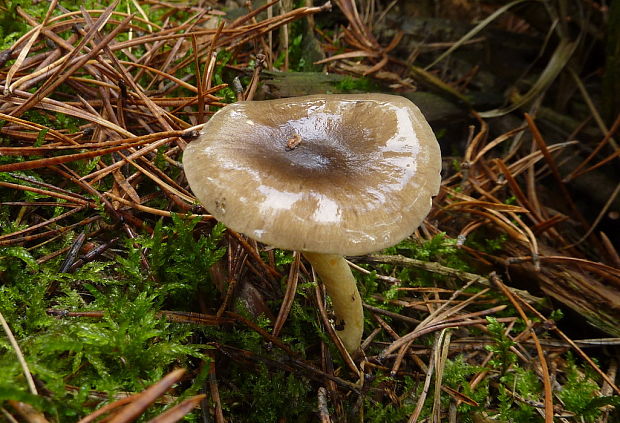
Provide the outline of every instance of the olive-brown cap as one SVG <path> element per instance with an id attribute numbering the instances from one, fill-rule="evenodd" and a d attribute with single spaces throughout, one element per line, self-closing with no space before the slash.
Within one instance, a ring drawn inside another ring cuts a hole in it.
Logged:
<path id="1" fill-rule="evenodd" d="M 256 102 L 240 102 L 226 106 L 212 116 L 198 139 L 189 144 L 184 153 L 183 162 L 186 175 L 193 192 L 209 212 L 230 228 L 271 246 L 295 250 L 347 255 L 361 255 L 393 245 L 411 234 L 429 212 L 432 198 L 439 191 L 441 163 L 440 150 L 433 132 L 419 109 L 404 97 L 380 94 L 357 95 L 317 95 Z"/>

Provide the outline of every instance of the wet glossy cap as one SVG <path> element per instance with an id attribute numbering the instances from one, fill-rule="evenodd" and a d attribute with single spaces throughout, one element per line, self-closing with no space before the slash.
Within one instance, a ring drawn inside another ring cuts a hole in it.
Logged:
<path id="1" fill-rule="evenodd" d="M 191 188 L 206 209 L 227 226 L 266 244 L 287 249 L 347 255 L 361 255 L 393 245 L 411 234 L 429 212 L 432 198 L 439 191 L 441 162 L 439 146 L 432 131 L 419 109 L 404 97 L 379 94 L 358 95 L 319 95 L 255 102 L 241 102 L 226 106 L 213 115 L 200 136 L 186 148 L 183 159 L 184 169 Z"/>

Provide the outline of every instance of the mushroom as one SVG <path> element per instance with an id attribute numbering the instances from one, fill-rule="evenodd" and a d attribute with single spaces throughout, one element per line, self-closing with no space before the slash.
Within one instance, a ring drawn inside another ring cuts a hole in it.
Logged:
<path id="1" fill-rule="evenodd" d="M 363 312 L 361 299 L 351 270 L 343 257 L 367 254 L 393 245 L 410 235 L 430 211 L 432 198 L 439 191 L 441 163 L 440 150 L 433 132 L 419 109 L 404 97 L 380 94 L 316 95 L 274 100 L 240 102 L 226 106 L 215 113 L 205 126 L 199 138 L 189 144 L 184 153 L 183 164 L 191 189 L 209 212 L 230 228 L 271 246 L 301 251 L 320 277 L 332 302 L 338 336 L 349 353 L 359 349 L 363 330 Z"/>

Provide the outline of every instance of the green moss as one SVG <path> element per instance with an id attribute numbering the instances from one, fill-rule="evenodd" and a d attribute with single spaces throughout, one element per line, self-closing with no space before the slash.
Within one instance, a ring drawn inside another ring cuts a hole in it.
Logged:
<path id="1" fill-rule="evenodd" d="M 414 409 L 419 395 L 421 387 L 418 381 L 408 376 L 401 378 L 394 378 L 378 373 L 373 379 L 370 388 L 377 392 L 374 396 L 366 395 L 364 399 L 364 421 L 376 423 L 389 422 L 402 422 L 407 421 Z M 390 390 L 394 395 L 386 395 Z"/>
<path id="2" fill-rule="evenodd" d="M 476 231 L 467 238 L 466 244 L 471 247 L 483 252 L 489 253 L 493 253 L 501 250 L 503 246 L 508 240 L 508 236 L 505 234 L 497 234 L 491 235 L 482 231 Z"/>
<path id="3" fill-rule="evenodd" d="M 336 84 L 335 87 L 338 92 L 351 93 L 360 93 L 377 91 L 379 88 L 376 82 L 369 78 L 365 77 L 355 78 L 347 75 L 344 79 Z"/>
<path id="4" fill-rule="evenodd" d="M 383 253 L 393 255 L 395 254 L 419 260 L 436 262 L 455 269 L 470 272 L 474 271 L 465 259 L 463 253 L 457 246 L 458 240 L 454 239 L 448 238 L 445 233 L 441 233 L 428 240 L 424 241 L 414 238 L 408 238 L 402 241 L 398 244 L 383 251 Z M 437 280 L 443 279 L 435 274 L 420 270 L 409 268 L 403 268 L 401 269 L 396 269 L 396 277 L 404 282 L 411 283 L 411 286 L 420 286 L 435 285 Z M 388 265 L 377 266 L 388 274 L 394 272 L 394 266 Z"/>
<path id="5" fill-rule="evenodd" d="M 229 371 L 230 382 L 239 389 L 226 391 L 224 398 L 228 413 L 237 416 L 237 421 L 248 422 L 254 422 L 275 423 L 284 421 L 307 422 L 313 421 L 314 408 L 312 398 L 312 388 L 308 380 L 280 371 L 270 370 L 260 363 L 253 372 L 233 366 Z"/>
<path id="6" fill-rule="evenodd" d="M 572 354 L 568 354 L 567 361 L 567 367 L 565 370 L 565 375 L 566 379 L 562 386 L 562 390 L 558 394 L 564 405 L 565 409 L 579 416 L 586 422 L 593 422 L 598 420 L 602 413 L 601 407 L 612 405 L 616 407 L 620 406 L 620 397 L 616 396 L 612 397 L 599 395 L 599 384 L 587 370 L 579 368 Z"/>
<path id="7" fill-rule="evenodd" d="M 158 224 L 154 236 L 126 242 L 126 254 L 116 261 L 89 263 L 71 274 L 57 272 L 61 257 L 39 266 L 31 253 L 22 247 L 0 248 L 0 274 L 3 283 L 0 287 L 0 310 L 8 321 L 33 374 L 49 392 L 45 401 L 29 401 L 47 414 L 56 416 L 56 421 L 73 421 L 90 411 L 92 404 L 86 401 L 88 394 L 94 390 L 112 395 L 119 392 L 138 392 L 158 380 L 174 367 L 193 367 L 195 361 L 206 359 L 203 353 L 204 346 L 191 343 L 192 326 L 171 323 L 159 316 L 158 312 L 187 298 L 187 293 L 208 282 L 208 268 L 224 254 L 218 244 L 224 229 L 219 225 L 197 241 L 192 238 L 197 221 L 174 216 L 170 225 Z M 28 396 L 21 368 L 16 364 L 15 353 L 4 338 L 0 338 L 0 366 L 3 376 L 0 386 L 0 401 Z M 48 309 L 63 311 L 102 312 L 95 317 L 59 318 L 49 314 Z M 153 265 L 150 276 L 144 277 L 141 267 L 141 252 L 148 248 L 147 258 Z M 76 388 L 67 389 L 68 384 Z"/>
<path id="8" fill-rule="evenodd" d="M 517 362 L 517 356 L 510 350 L 515 344 L 507 334 L 505 325 L 501 323 L 494 317 L 489 316 L 485 319 L 488 321 L 487 329 L 494 342 L 495 343 L 485 346 L 485 349 L 496 354 L 489 364 L 493 367 L 499 369 L 500 375 L 504 375 L 510 366 Z"/>
<path id="9" fill-rule="evenodd" d="M 213 85 L 218 85 L 226 83 L 230 86 L 217 92 L 217 95 L 224 97 L 222 101 L 226 103 L 234 103 L 236 100 L 236 95 L 232 88 L 229 87 L 232 86 L 233 75 L 225 75 L 226 68 L 225 66 L 230 62 L 234 63 L 234 59 L 232 53 L 224 49 L 219 51 L 216 58 L 217 62 L 213 76 Z"/>

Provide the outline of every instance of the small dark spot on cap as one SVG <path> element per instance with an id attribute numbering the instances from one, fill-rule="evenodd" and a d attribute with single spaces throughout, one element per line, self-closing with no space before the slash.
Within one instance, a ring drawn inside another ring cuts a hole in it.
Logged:
<path id="1" fill-rule="evenodd" d="M 185 131 L 181 136 L 181 138 L 187 140 L 192 140 L 196 138 L 200 135 L 200 132 L 196 130 Z"/>

